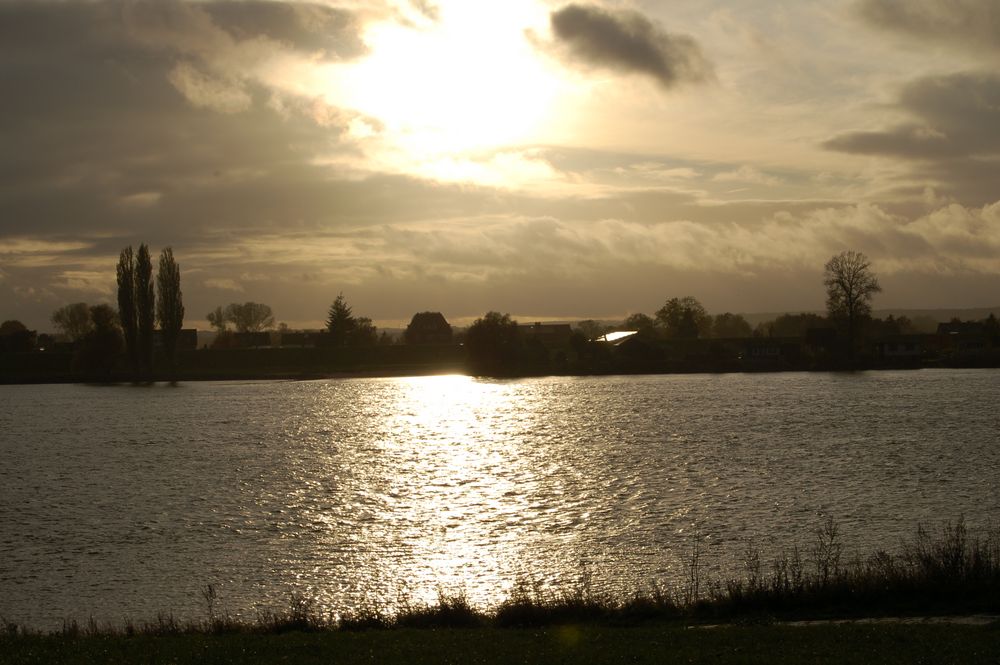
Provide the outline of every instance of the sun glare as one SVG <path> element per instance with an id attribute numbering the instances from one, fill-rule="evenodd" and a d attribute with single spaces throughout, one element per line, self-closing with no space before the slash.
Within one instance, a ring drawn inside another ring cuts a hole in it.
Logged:
<path id="1" fill-rule="evenodd" d="M 507 0 L 501 3 L 472 3 L 460 0 L 441 5 L 439 22 L 422 26 L 385 22 L 371 25 L 364 37 L 371 54 L 356 63 L 332 69 L 330 85 L 343 104 L 382 123 L 381 131 L 412 157 L 430 159 L 466 151 L 485 150 L 529 141 L 543 123 L 557 86 L 557 77 L 532 45 L 526 31 L 544 24 L 546 13 L 531 0 Z"/>

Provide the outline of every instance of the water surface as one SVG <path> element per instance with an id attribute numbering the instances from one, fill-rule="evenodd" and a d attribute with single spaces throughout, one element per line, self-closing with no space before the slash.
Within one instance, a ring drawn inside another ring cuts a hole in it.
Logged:
<path id="1" fill-rule="evenodd" d="M 67 617 L 116 621 L 171 612 L 181 618 L 204 618 L 203 586 L 216 585 L 219 608 L 248 617 L 261 608 L 286 606 L 292 593 L 309 597 L 330 611 L 434 601 L 440 593 L 463 593 L 478 605 L 495 605 L 518 583 L 553 591 L 575 588 L 584 580 L 594 592 L 627 593 L 658 583 L 681 584 L 696 540 L 709 575 L 733 573 L 749 543 L 769 555 L 797 543 L 805 549 L 825 515 L 837 520 L 848 553 L 894 548 L 921 523 L 935 525 L 963 515 L 973 527 L 984 526 L 999 514 L 1000 371 L 925 370 L 916 372 L 559 378 L 489 381 L 457 376 L 300 382 L 219 382 L 147 387 L 0 386 L 0 617 L 49 628 Z"/>

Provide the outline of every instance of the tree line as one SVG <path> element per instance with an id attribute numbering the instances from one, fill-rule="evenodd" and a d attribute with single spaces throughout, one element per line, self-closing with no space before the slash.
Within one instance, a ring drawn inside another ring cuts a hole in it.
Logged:
<path id="1" fill-rule="evenodd" d="M 136 252 L 129 246 L 121 250 L 116 270 L 117 292 L 117 309 L 106 303 L 92 305 L 82 302 L 68 304 L 54 311 L 50 321 L 75 345 L 74 368 L 91 375 L 112 375 L 118 356 L 124 351 L 135 379 L 151 376 L 153 368 L 154 332 L 158 326 L 162 354 L 170 367 L 174 367 L 177 342 L 183 325 L 184 309 L 179 266 L 169 246 L 160 252 L 155 282 L 153 276 L 153 266 L 147 244 L 140 244 Z"/>
<path id="2" fill-rule="evenodd" d="M 564 326 L 569 343 L 520 329 L 510 315 L 490 311 L 457 337 L 440 312 L 415 313 L 402 339 L 412 345 L 464 343 L 472 368 L 483 373 L 508 373 L 564 370 L 589 355 L 608 353 L 597 349 L 592 341 L 612 330 L 636 331 L 635 341 L 646 343 L 646 351 L 632 345 L 636 368 L 646 359 L 694 352 L 699 347 L 665 342 L 704 339 L 732 340 L 753 337 L 821 339 L 827 350 L 852 362 L 864 335 L 879 337 L 918 332 L 907 318 L 872 319 L 872 299 L 882 290 L 868 257 L 859 252 L 846 251 L 829 258 L 824 267 L 823 282 L 826 298 L 826 314 L 785 314 L 753 328 L 743 315 L 726 312 L 712 316 L 694 296 L 670 297 L 653 314 L 632 313 L 620 325 L 608 327 L 591 320 L 578 322 L 572 333 Z M 153 370 L 154 334 L 158 325 L 163 357 L 172 367 L 184 314 L 179 267 L 169 246 L 161 252 L 155 280 L 148 247 L 142 243 L 134 253 L 131 246 L 122 249 L 117 266 L 118 307 L 74 303 L 57 309 L 51 321 L 75 343 L 80 368 L 94 374 L 112 369 L 123 350 L 134 376 L 150 376 Z M 338 347 L 363 347 L 398 342 L 382 331 L 381 335 L 369 317 L 356 315 L 341 292 L 327 309 L 324 335 L 302 343 Z M 256 333 L 274 329 L 275 317 L 270 306 L 252 301 L 217 307 L 205 316 L 217 333 L 216 347 L 238 346 L 235 333 Z M 0 325 L 0 350 L 30 350 L 33 333 L 14 320 Z M 994 317 L 982 323 L 995 339 L 1000 333 Z M 835 337 L 812 334 L 817 331 L 837 333 Z M 291 333 L 284 324 L 278 324 L 278 332 Z M 631 353 L 623 347 L 624 357 Z"/>

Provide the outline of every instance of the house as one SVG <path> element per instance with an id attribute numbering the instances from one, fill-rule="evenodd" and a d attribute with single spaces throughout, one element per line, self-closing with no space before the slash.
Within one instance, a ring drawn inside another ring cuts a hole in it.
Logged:
<path id="1" fill-rule="evenodd" d="M 452 328 L 440 312 L 421 312 L 414 314 L 404 333 L 404 338 L 407 344 L 417 345 L 450 344 L 454 338 Z"/>
<path id="2" fill-rule="evenodd" d="M 572 329 L 570 324 L 544 324 L 540 322 L 536 322 L 532 324 L 518 324 L 518 331 L 525 340 L 534 339 L 540 342 L 547 347 L 551 348 L 553 347 L 568 346 L 572 337 Z"/>
<path id="3" fill-rule="evenodd" d="M 747 365 L 753 367 L 777 367 L 795 363 L 799 361 L 802 349 L 801 342 L 798 338 L 784 338 L 757 337 L 744 339 L 743 351 L 739 358 Z"/>
<path id="4" fill-rule="evenodd" d="M 271 346 L 271 332 L 233 332 L 234 346 L 238 348 L 263 348 Z"/>
<path id="5" fill-rule="evenodd" d="M 874 346 L 875 357 L 885 359 L 918 359 L 923 356 L 927 348 L 925 335 L 910 334 L 912 335 L 893 335 L 875 341 Z"/>
<path id="6" fill-rule="evenodd" d="M 991 340 L 985 325 L 981 322 L 954 320 L 950 322 L 938 324 L 937 334 L 944 347 L 956 355 L 972 356 L 984 353 L 991 345 Z"/>
<path id="7" fill-rule="evenodd" d="M 313 348 L 321 345 L 321 339 L 324 334 L 323 332 L 301 331 L 296 332 L 284 332 L 280 333 L 278 343 L 281 348 Z"/>

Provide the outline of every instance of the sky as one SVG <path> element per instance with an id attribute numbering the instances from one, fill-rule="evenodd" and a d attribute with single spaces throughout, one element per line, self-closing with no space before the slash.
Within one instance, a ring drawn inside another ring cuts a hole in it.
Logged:
<path id="1" fill-rule="evenodd" d="M 438 311 L 458 323 L 497 309 L 523 320 L 610 318 L 653 312 L 669 298 L 694 295 L 713 313 L 822 310 L 822 265 L 844 249 L 866 253 L 883 287 L 875 308 L 983 307 L 1000 304 L 1000 8 L 996 0 L 711 0 L 552 2 L 545 0 L 346 0 L 342 1 L 0 0 L 0 317 L 49 331 L 52 311 L 70 302 L 115 303 L 115 265 L 121 248 L 146 242 L 154 255 L 169 245 L 181 267 L 187 326 L 207 327 L 204 316 L 217 305 L 247 301 L 266 303 L 291 328 L 319 327 L 337 294 L 381 326 L 404 324 L 415 311 Z"/>

